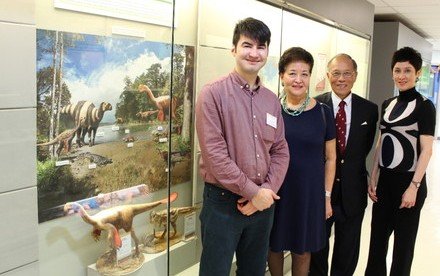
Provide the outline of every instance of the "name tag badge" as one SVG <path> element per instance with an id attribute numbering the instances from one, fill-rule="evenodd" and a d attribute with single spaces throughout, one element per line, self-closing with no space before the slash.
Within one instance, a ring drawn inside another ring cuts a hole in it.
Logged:
<path id="1" fill-rule="evenodd" d="M 268 113 L 266 113 L 266 124 L 276 129 L 277 127 L 277 118 L 274 116 Z"/>

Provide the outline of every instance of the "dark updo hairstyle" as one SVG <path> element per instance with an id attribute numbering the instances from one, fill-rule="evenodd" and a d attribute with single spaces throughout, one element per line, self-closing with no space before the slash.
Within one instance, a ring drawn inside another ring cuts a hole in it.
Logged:
<path id="1" fill-rule="evenodd" d="M 236 47 L 241 35 L 252 39 L 256 41 L 261 44 L 265 44 L 267 42 L 268 47 L 270 43 L 271 34 L 270 30 L 266 24 L 259 20 L 249 17 L 242 20 L 237 23 L 234 29 L 233 38 L 233 43 L 234 47 Z"/>
<path id="2" fill-rule="evenodd" d="M 422 58 L 420 53 L 416 50 L 410 47 L 403 47 L 395 52 L 392 58 L 391 69 L 392 71 L 394 67 L 397 62 L 409 62 L 415 69 L 417 73 L 422 67 Z"/>
<path id="3" fill-rule="evenodd" d="M 293 62 L 303 62 L 309 65 L 310 67 L 310 72 L 308 73 L 311 73 L 313 68 L 314 62 L 313 56 L 307 51 L 304 49 L 300 47 L 292 47 L 284 51 L 284 52 L 280 58 L 278 66 L 279 72 L 280 75 L 284 73 L 288 65 Z"/>

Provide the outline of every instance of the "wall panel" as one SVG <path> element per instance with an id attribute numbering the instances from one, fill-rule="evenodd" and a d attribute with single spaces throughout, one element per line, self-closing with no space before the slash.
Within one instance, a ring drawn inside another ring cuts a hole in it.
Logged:
<path id="1" fill-rule="evenodd" d="M 37 206 L 37 190 L 35 187 L 28 189 L 0 194 L 0 210 L 4 210 L 0 214 L 0 219 L 2 227 L 0 227 L 0 237 L 2 237 L 2 241 L 0 244 L 0 272 L 8 271 L 25 264 L 37 261 L 38 257 L 38 246 L 36 242 L 38 234 L 37 227 L 38 225 L 35 206 Z"/>
<path id="2" fill-rule="evenodd" d="M 36 35 L 34 26 L 26 25 L 21 25 L 13 23 L 0 23 L 0 37 L 2 37 L 2 41 L 0 44 L 0 53 L 2 53 L 0 67 L 0 76 L 2 76 L 0 84 L 0 108 L 34 107 L 36 105 L 35 92 L 36 81 L 35 72 L 36 61 L 35 52 L 35 47 Z"/>
<path id="3" fill-rule="evenodd" d="M 0 124 L 2 127 L 0 130 L 0 165 L 0 172 L 1 178 L 0 193 L 8 191 L 31 187 L 36 185 L 36 153 L 35 149 L 36 137 L 36 131 L 35 120 L 36 116 L 35 109 L 10 109 L 8 110 L 0 110 Z"/>

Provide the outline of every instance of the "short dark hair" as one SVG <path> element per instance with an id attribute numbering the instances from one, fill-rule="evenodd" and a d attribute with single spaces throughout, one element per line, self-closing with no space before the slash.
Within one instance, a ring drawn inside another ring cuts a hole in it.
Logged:
<path id="1" fill-rule="evenodd" d="M 355 60 L 349 55 L 344 53 L 341 53 L 334 56 L 334 57 L 330 59 L 327 65 L 327 70 L 329 69 L 330 65 L 332 62 L 333 61 L 337 58 L 342 57 L 346 58 L 352 62 L 353 68 L 356 73 L 357 71 L 357 64 Z"/>
<path id="2" fill-rule="evenodd" d="M 295 62 L 301 61 L 304 62 L 310 66 L 310 72 L 311 74 L 313 68 L 314 62 L 313 56 L 310 53 L 304 49 L 300 47 L 292 47 L 288 49 L 284 51 L 284 52 L 280 58 L 278 66 L 279 72 L 279 74 L 283 74 L 285 72 L 286 68 L 290 63 Z"/>
<path id="3" fill-rule="evenodd" d="M 391 68 L 392 71 L 397 62 L 408 62 L 415 68 L 416 72 L 420 70 L 422 67 L 423 60 L 422 59 L 420 52 L 410 47 L 404 47 L 394 52 L 392 59 Z"/>
<path id="4" fill-rule="evenodd" d="M 264 45 L 266 42 L 268 47 L 270 43 L 271 34 L 270 30 L 266 24 L 259 20 L 249 17 L 242 20 L 237 23 L 234 29 L 233 38 L 233 44 L 235 48 L 241 36 L 242 35 L 250 38 Z"/>

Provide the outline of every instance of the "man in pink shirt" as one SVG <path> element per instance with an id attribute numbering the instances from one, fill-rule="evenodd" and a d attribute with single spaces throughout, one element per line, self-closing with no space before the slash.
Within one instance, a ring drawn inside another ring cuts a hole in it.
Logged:
<path id="1" fill-rule="evenodd" d="M 266 63 L 271 34 L 269 28 L 261 21 L 251 18 L 246 18 L 238 23 L 234 29 L 232 54 L 236 62 L 235 68 L 230 74 L 204 86 L 198 98 L 196 106 L 196 125 L 201 151 L 200 172 L 205 182 L 204 202 L 200 217 L 203 248 L 200 265 L 200 275 L 229 275 L 234 252 L 237 260 L 237 275 L 265 275 L 269 236 L 273 220 L 274 200 L 279 198 L 276 194 L 282 184 L 289 162 L 289 151 L 284 135 L 284 125 L 281 113 L 281 105 L 275 94 L 262 85 L 257 73 Z"/>

